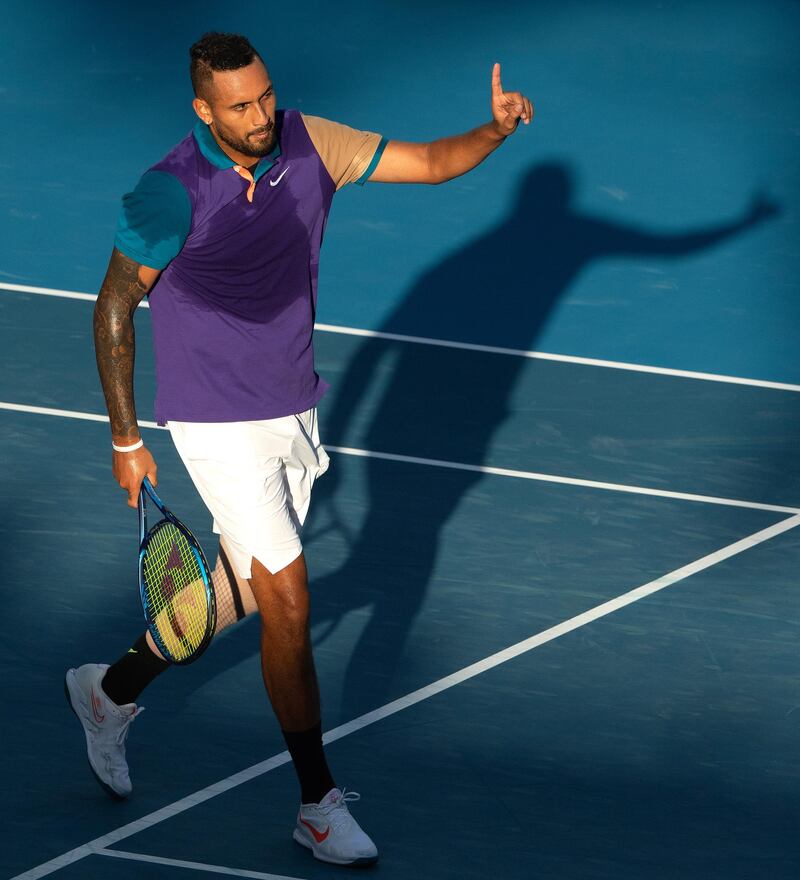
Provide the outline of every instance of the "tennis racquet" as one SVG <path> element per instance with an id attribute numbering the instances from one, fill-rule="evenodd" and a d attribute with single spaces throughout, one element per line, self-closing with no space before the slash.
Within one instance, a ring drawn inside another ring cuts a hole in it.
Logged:
<path id="1" fill-rule="evenodd" d="M 158 496 L 146 477 L 140 490 L 138 502 L 140 547 L 138 564 L 140 593 L 146 624 L 159 650 L 167 660 L 178 665 L 187 664 L 197 659 L 209 645 L 216 626 L 216 604 L 210 571 L 202 550 L 190 530 L 168 510 Z M 155 503 L 163 517 L 151 529 L 147 529 L 147 495 Z"/>

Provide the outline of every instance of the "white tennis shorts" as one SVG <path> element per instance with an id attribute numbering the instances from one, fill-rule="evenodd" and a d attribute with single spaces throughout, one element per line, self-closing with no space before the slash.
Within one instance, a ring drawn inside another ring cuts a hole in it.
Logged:
<path id="1" fill-rule="evenodd" d="M 330 460 L 319 441 L 316 408 L 303 413 L 280 418 L 246 422 L 205 423 L 168 421 L 168 426 L 175 445 L 200 495 L 212 514 L 214 531 L 226 538 L 232 563 L 240 577 L 251 578 L 251 559 L 256 558 L 274 575 L 302 553 L 300 531 L 308 511 L 312 487 L 316 477 L 326 471 Z"/>

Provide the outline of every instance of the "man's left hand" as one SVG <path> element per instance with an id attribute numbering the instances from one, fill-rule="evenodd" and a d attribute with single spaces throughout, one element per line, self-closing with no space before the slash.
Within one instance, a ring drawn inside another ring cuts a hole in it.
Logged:
<path id="1" fill-rule="evenodd" d="M 526 125 L 531 122 L 534 112 L 531 101 L 519 92 L 504 92 L 501 81 L 501 69 L 499 63 L 494 63 L 492 75 L 492 109 L 495 125 L 499 134 L 505 137 L 513 133 L 521 119 Z"/>

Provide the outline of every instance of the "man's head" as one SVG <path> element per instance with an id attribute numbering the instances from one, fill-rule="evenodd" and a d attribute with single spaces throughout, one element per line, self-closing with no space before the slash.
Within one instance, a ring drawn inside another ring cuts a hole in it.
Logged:
<path id="1" fill-rule="evenodd" d="M 190 48 L 190 74 L 195 96 L 193 107 L 200 119 L 207 124 L 232 158 L 241 164 L 252 164 L 252 159 L 262 157 L 271 152 L 276 143 L 275 118 L 276 99 L 269 74 L 259 54 L 244 36 L 212 32 L 206 34 Z"/>

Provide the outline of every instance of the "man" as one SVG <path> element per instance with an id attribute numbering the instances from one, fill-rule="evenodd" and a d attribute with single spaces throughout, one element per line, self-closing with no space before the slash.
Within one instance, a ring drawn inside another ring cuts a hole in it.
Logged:
<path id="1" fill-rule="evenodd" d="M 250 594 L 261 616 L 261 654 L 264 683 L 300 779 L 301 801 L 293 836 L 319 859 L 338 864 L 368 864 L 377 860 L 377 849 L 346 807 L 357 795 L 344 795 L 334 782 L 322 748 L 319 694 L 310 644 L 307 576 L 300 535 L 315 478 L 326 470 L 329 460 L 319 440 L 315 407 L 327 387 L 314 370 L 312 342 L 319 250 L 334 191 L 352 181 L 440 183 L 471 170 L 534 114 L 528 98 L 502 90 L 499 64 L 492 71 L 492 121 L 466 134 L 424 144 L 400 143 L 291 110 L 277 110 L 273 82 L 260 56 L 243 36 L 209 33 L 192 46 L 190 70 L 199 120 L 192 132 L 142 177 L 134 192 L 125 196 L 115 245 L 95 310 L 95 352 L 111 424 L 114 474 L 133 508 L 144 476 L 156 484 L 156 464 L 140 437 L 133 395 L 134 311 L 144 295 L 150 295 L 157 373 L 156 417 L 168 430 L 223 539 L 214 579 L 229 601 L 216 631 L 244 614 Z M 112 797 L 125 797 L 132 791 L 123 746 L 141 692 L 167 665 L 148 636 L 143 636 L 115 665 L 89 664 L 67 671 L 68 701 L 84 726 L 91 769 Z"/>

